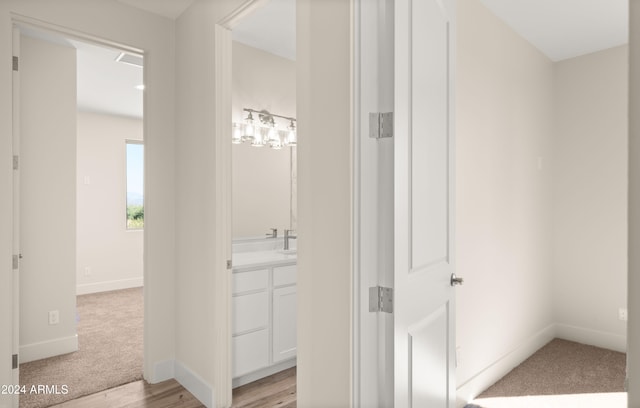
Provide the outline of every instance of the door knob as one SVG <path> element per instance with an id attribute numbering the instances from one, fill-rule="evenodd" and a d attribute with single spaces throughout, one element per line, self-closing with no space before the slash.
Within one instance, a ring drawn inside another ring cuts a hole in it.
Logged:
<path id="1" fill-rule="evenodd" d="M 451 286 L 461 285 L 464 283 L 464 279 L 460 277 L 457 277 L 455 273 L 452 273 L 451 276 L 450 282 Z"/>

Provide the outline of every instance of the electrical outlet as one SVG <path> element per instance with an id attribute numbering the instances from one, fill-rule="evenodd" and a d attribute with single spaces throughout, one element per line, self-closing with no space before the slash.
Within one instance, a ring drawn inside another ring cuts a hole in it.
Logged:
<path id="1" fill-rule="evenodd" d="M 84 276 L 87 277 L 91 276 L 91 267 L 87 266 L 84 269 Z"/>
<path id="2" fill-rule="evenodd" d="M 57 310 L 53 310 L 48 312 L 49 314 L 49 325 L 55 325 L 59 324 L 59 311 Z"/>
<path id="3" fill-rule="evenodd" d="M 628 313 L 627 308 L 620 307 L 618 311 L 618 316 L 619 320 L 623 321 L 627 321 L 628 317 Z"/>

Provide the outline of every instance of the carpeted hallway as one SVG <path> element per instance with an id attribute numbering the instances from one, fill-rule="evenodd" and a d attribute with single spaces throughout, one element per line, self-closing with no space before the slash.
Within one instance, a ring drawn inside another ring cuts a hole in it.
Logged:
<path id="1" fill-rule="evenodd" d="M 79 348 L 77 352 L 22 364 L 20 366 L 20 383 L 29 389 L 33 385 L 55 385 L 68 387 L 68 394 L 32 394 L 20 395 L 20 408 L 37 408 L 49 406 L 131 382 L 142 379 L 143 349 L 143 299 L 142 288 L 129 289 L 78 296 L 77 300 L 78 336 Z"/>
<path id="2" fill-rule="evenodd" d="M 482 400 L 487 398 L 584 394 L 623 393 L 626 367 L 626 354 L 560 339 L 554 339 L 485 391 L 469 407 L 484 407 Z M 583 395 L 581 398 L 597 398 Z M 609 398 L 605 395 L 599 398 Z"/>

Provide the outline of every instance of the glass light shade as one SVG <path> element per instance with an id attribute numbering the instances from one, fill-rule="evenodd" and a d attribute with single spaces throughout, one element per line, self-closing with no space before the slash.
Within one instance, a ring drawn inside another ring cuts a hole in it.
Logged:
<path id="1" fill-rule="evenodd" d="M 281 145 L 281 141 L 279 135 L 279 133 L 275 127 L 276 126 L 273 126 L 268 129 L 268 142 L 271 147 L 273 147 L 276 145 Z"/>
<path id="2" fill-rule="evenodd" d="M 294 125 L 293 120 L 288 127 L 287 126 L 288 132 L 286 139 L 285 145 L 290 146 L 296 146 L 297 144 L 297 136 L 295 124 Z"/>
<path id="3" fill-rule="evenodd" d="M 253 118 L 251 113 L 250 112 L 248 116 L 245 120 L 244 133 L 242 137 L 242 141 L 253 142 L 255 137 L 255 126 Z"/>
<path id="4" fill-rule="evenodd" d="M 256 147 L 262 147 L 265 145 L 263 139 L 263 132 L 261 127 L 256 127 L 254 134 L 254 136 L 251 143 L 251 146 Z"/>
<path id="5" fill-rule="evenodd" d="M 239 123 L 233 123 L 232 136 L 232 143 L 234 144 L 238 144 L 242 143 L 242 125 Z"/>
<path id="6" fill-rule="evenodd" d="M 297 138 L 296 131 L 294 130 L 289 130 L 288 133 L 286 140 L 288 140 L 286 142 L 287 146 L 296 146 L 297 144 Z"/>

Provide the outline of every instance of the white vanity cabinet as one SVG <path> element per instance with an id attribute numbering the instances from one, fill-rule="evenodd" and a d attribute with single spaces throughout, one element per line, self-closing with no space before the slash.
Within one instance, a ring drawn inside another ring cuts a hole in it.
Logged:
<path id="1" fill-rule="evenodd" d="M 262 265 L 241 266 L 233 269 L 233 296 L 232 301 L 233 313 L 232 326 L 233 368 L 234 386 L 239 386 L 295 365 L 297 324 L 296 279 L 297 270 L 295 261 L 284 261 Z"/>

